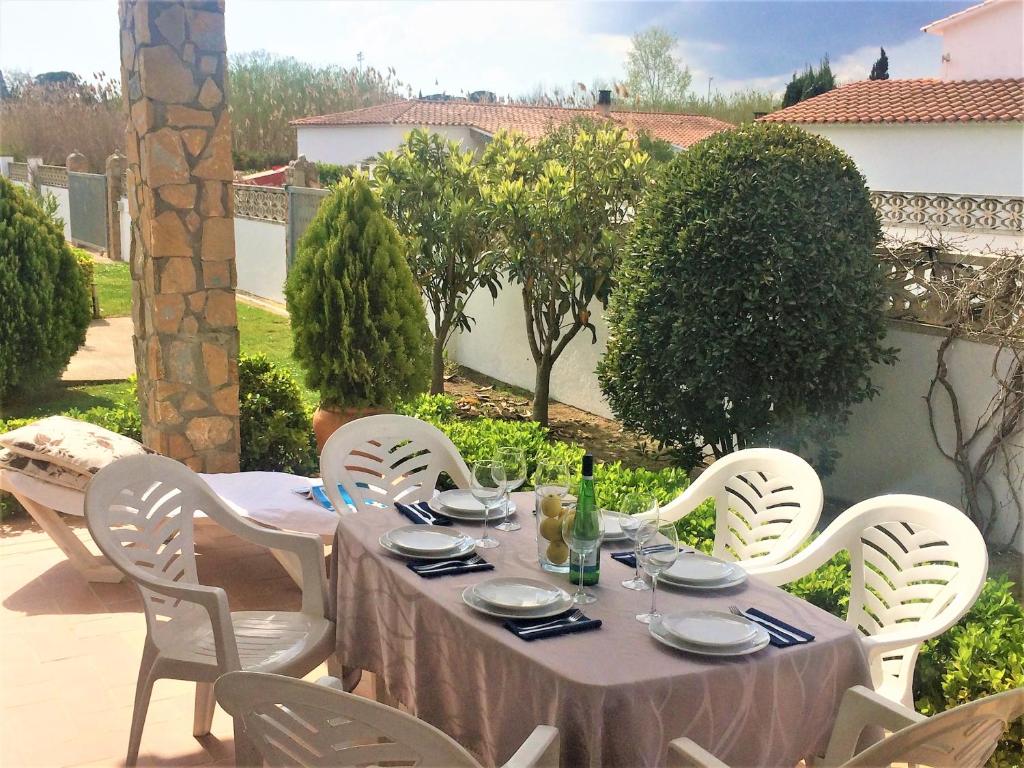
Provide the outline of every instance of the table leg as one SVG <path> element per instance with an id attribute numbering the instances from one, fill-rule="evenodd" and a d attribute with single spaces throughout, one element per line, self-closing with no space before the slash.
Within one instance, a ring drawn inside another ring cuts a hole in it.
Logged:
<path id="1" fill-rule="evenodd" d="M 125 576 L 102 556 L 92 554 L 82 542 L 68 526 L 57 512 L 15 492 L 11 494 L 18 500 L 44 532 L 54 541 L 84 578 L 91 582 L 120 583 Z"/>

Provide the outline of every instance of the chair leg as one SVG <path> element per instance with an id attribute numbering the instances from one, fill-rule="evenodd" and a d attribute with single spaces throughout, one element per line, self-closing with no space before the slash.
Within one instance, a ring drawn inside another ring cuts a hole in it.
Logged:
<path id="1" fill-rule="evenodd" d="M 209 682 L 197 682 L 196 687 L 193 736 L 200 737 L 209 734 L 211 730 L 215 707 L 214 684 Z"/>
<path id="2" fill-rule="evenodd" d="M 234 722 L 234 738 L 235 754 L 234 763 L 237 768 L 251 768 L 264 765 L 262 759 L 248 735 L 245 731 L 240 718 L 236 718 Z"/>
<path id="3" fill-rule="evenodd" d="M 137 682 L 126 764 L 130 768 L 136 765 L 141 742 L 141 738 L 154 683 L 156 678 L 154 674 L 154 663 L 157 651 L 147 640 L 144 648 Z"/>

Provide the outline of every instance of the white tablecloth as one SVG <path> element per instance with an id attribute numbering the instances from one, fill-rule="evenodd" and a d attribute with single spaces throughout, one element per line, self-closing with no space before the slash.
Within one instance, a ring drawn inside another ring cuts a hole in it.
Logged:
<path id="1" fill-rule="evenodd" d="M 240 472 L 242 473 L 200 474 L 201 478 L 238 513 L 263 524 L 286 530 L 310 533 L 327 537 L 333 537 L 337 524 L 337 514 L 295 492 L 296 488 L 308 487 L 316 481 L 292 474 L 276 472 Z M 51 484 L 8 470 L 0 470 L 0 489 L 19 493 L 47 507 L 63 513 L 83 516 L 84 493 Z"/>

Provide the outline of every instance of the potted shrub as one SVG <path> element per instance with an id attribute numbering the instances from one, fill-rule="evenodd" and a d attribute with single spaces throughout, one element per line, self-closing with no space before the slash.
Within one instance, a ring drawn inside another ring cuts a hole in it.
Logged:
<path id="1" fill-rule="evenodd" d="M 312 422 L 319 451 L 336 428 L 355 418 L 390 409 L 396 401 L 425 391 L 429 382 L 431 341 L 423 304 L 406 259 L 406 242 L 380 208 L 380 203 L 363 175 L 342 180 L 324 201 L 301 241 L 284 289 L 294 338 L 293 356 L 304 366 L 307 386 L 319 392 L 321 402 Z"/>

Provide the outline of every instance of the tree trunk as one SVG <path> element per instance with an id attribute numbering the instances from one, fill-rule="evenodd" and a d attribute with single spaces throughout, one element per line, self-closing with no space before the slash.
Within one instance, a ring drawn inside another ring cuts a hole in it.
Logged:
<path id="1" fill-rule="evenodd" d="M 550 359 L 542 358 L 536 365 L 536 373 L 532 414 L 532 418 L 544 426 L 548 426 L 548 414 L 550 379 L 553 363 Z"/>
<path id="2" fill-rule="evenodd" d="M 432 358 L 432 368 L 430 394 L 442 394 L 444 391 L 444 337 L 439 335 L 433 339 Z"/>

